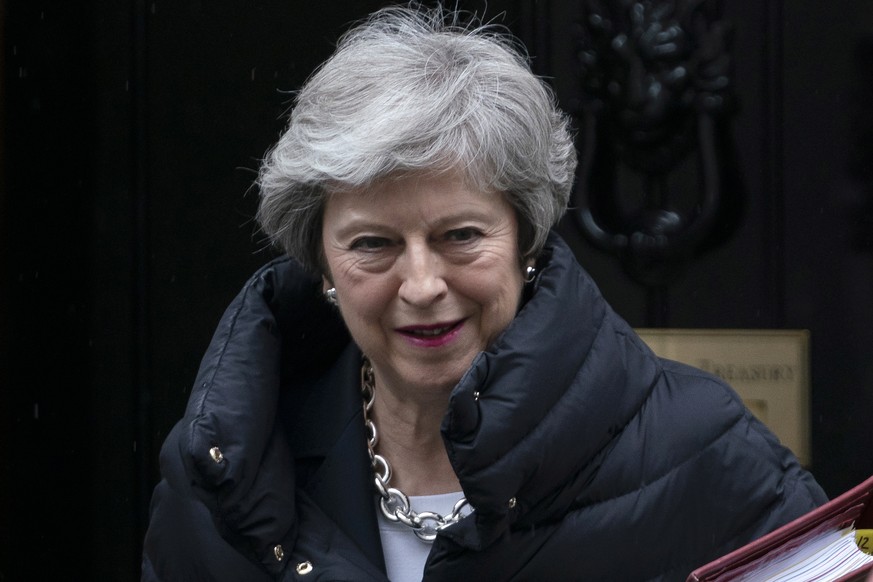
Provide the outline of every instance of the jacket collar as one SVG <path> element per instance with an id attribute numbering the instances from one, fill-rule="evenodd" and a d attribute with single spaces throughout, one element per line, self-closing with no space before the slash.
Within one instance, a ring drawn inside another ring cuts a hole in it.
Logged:
<path id="1" fill-rule="evenodd" d="M 361 482 L 369 466 L 359 392 L 354 386 L 360 359 L 334 309 L 320 299 L 320 281 L 307 275 L 292 261 L 279 258 L 255 273 L 225 312 L 205 355 L 185 414 L 162 449 L 162 471 L 169 482 L 180 490 L 191 487 L 213 514 L 222 533 L 241 552 L 270 567 L 278 567 L 272 551 L 276 542 L 288 543 L 299 515 L 294 497 L 300 461 L 306 457 L 320 460 L 317 478 L 339 486 L 319 488 L 316 501 L 375 565 L 384 568 L 370 484 Z"/>
<path id="2" fill-rule="evenodd" d="M 474 522 L 463 520 L 445 531 L 445 535 L 465 547 L 481 548 L 491 544 L 512 523 L 534 523 L 563 515 L 598 468 L 597 460 L 639 410 L 660 371 L 660 364 L 636 337 L 629 326 L 609 308 L 592 281 L 557 235 L 551 235 L 538 266 L 540 272 L 530 299 L 497 341 L 478 357 L 453 392 L 442 430 L 449 456 L 469 502 L 476 509 Z"/>

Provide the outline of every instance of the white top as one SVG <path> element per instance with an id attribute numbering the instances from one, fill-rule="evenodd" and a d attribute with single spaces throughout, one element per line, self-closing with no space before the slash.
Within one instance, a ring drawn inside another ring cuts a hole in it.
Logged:
<path id="1" fill-rule="evenodd" d="M 391 582 L 418 582 L 422 581 L 424 566 L 432 545 L 419 539 L 411 528 L 399 522 L 392 522 L 385 517 L 381 510 L 377 507 L 380 534 L 388 577 Z M 430 511 L 445 516 L 451 514 L 453 507 L 463 496 L 462 492 L 444 494 L 409 497 L 411 509 L 417 512 Z"/>

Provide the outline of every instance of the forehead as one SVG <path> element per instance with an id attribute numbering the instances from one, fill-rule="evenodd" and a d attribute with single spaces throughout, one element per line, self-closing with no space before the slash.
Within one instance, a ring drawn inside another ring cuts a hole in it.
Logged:
<path id="1" fill-rule="evenodd" d="M 489 207 L 493 210 L 507 205 L 506 197 L 495 189 L 482 188 L 462 172 L 428 172 L 406 173 L 385 177 L 363 186 L 339 186 L 328 188 L 325 214 L 331 214 L 331 210 L 355 210 L 368 213 L 406 214 L 427 213 L 449 208 L 474 208 Z"/>

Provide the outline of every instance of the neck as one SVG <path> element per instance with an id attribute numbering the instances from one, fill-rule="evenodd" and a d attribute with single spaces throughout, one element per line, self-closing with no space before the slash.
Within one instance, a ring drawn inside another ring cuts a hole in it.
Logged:
<path id="1" fill-rule="evenodd" d="M 448 394 L 426 398 L 410 398 L 408 394 L 391 389 L 378 380 L 371 416 L 377 428 L 379 437 L 376 452 L 386 458 L 391 465 L 392 473 L 390 486 L 401 490 L 407 495 L 415 496 L 440 494 L 461 491 L 459 482 L 450 463 L 440 432 L 440 426 L 448 404 Z"/>

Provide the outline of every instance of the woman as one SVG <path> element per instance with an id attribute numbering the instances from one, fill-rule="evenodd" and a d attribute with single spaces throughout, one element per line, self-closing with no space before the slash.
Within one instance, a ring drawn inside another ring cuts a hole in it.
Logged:
<path id="1" fill-rule="evenodd" d="M 255 274 L 227 311 L 202 364 L 185 416 L 170 434 L 160 456 L 164 480 L 156 487 L 143 565 L 144 579 L 268 580 L 273 579 L 366 580 L 682 580 L 694 568 L 806 512 L 826 500 L 816 482 L 719 380 L 695 369 L 657 359 L 604 301 L 563 242 L 550 231 L 566 207 L 576 161 L 566 119 L 510 41 L 489 31 L 452 25 L 455 15 L 413 8 L 384 9 L 344 36 L 336 52 L 300 91 L 286 131 L 262 168 L 260 220 L 265 231 L 292 257 L 274 261 Z"/>

